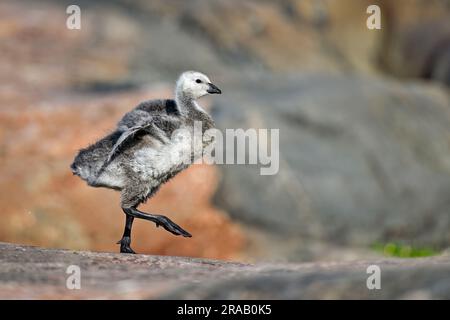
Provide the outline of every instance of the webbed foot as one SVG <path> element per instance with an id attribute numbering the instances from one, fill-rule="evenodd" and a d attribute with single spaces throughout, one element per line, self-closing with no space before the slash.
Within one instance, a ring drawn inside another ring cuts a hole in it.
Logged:
<path id="1" fill-rule="evenodd" d="M 122 239 L 117 242 L 117 244 L 120 244 L 120 253 L 124 253 L 135 254 L 137 253 L 130 247 L 131 242 L 131 238 L 129 237 L 123 237 Z"/>

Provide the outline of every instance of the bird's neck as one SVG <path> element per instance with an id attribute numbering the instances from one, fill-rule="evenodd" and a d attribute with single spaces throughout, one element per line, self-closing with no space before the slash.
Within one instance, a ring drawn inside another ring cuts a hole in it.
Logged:
<path id="1" fill-rule="evenodd" d="M 205 112 L 192 96 L 182 91 L 177 90 L 175 94 L 175 99 L 177 106 L 178 109 L 181 115 L 187 116 L 191 114 L 196 111 L 200 111 Z"/>

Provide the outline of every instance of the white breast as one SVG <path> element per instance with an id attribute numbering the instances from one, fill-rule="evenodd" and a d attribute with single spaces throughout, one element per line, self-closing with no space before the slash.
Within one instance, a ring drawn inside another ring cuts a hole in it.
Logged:
<path id="1" fill-rule="evenodd" d="M 192 148 L 192 137 L 188 129 L 184 128 L 184 129 L 177 130 L 170 140 L 166 143 L 158 143 L 143 147 L 135 152 L 131 165 L 132 170 L 139 174 L 140 177 L 144 180 L 149 180 L 154 179 L 169 173 L 184 164 L 189 165 L 191 161 Z"/>

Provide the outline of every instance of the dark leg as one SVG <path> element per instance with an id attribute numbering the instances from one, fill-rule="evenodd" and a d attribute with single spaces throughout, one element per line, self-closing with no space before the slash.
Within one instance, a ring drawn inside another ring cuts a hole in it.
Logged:
<path id="1" fill-rule="evenodd" d="M 162 215 L 158 215 L 150 214 L 140 211 L 134 207 L 128 208 L 122 208 L 126 215 L 134 218 L 138 218 L 147 220 L 151 221 L 155 223 L 157 227 L 162 226 L 166 230 L 176 235 L 181 235 L 185 237 L 191 237 L 191 234 L 186 231 L 179 226 L 168 218 Z"/>
<path id="2" fill-rule="evenodd" d="M 116 244 L 120 244 L 120 252 L 123 253 L 129 253 L 133 254 L 135 253 L 131 248 L 130 246 L 131 242 L 131 231 L 134 218 L 133 216 L 126 214 L 126 221 L 123 235 L 122 239 Z"/>

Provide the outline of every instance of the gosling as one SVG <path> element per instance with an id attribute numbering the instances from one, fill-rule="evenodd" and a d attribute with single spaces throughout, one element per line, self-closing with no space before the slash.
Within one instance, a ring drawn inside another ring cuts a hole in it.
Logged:
<path id="1" fill-rule="evenodd" d="M 207 76 L 199 72 L 193 71 L 188 71 L 181 74 L 176 84 L 175 93 L 175 99 L 153 100 L 142 102 L 124 116 L 118 123 L 115 131 L 86 148 L 79 151 L 71 165 L 72 172 L 93 187 L 103 187 L 121 191 L 121 207 L 125 215 L 125 225 L 122 238 L 116 243 L 120 245 L 120 253 L 135 253 L 130 246 L 131 242 L 131 233 L 134 217 L 154 222 L 157 227 L 161 226 L 173 234 L 191 238 L 191 234 L 186 231 L 167 217 L 162 215 L 146 213 L 137 209 L 139 205 L 155 194 L 161 185 L 189 166 L 190 162 L 185 161 L 185 158 L 178 155 L 187 153 L 191 154 L 192 148 L 191 141 L 176 133 L 185 130 L 191 132 L 195 122 L 200 120 L 203 132 L 214 127 L 214 121 L 199 104 L 196 100 L 208 94 L 221 94 L 221 90 L 211 82 Z"/>

